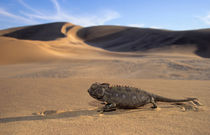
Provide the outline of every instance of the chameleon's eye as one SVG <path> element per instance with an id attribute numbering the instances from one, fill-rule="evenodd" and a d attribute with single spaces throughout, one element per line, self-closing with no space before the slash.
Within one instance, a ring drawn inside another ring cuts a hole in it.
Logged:
<path id="1" fill-rule="evenodd" d="M 97 87 L 96 83 L 95 85 L 94 83 L 91 87 L 92 89 L 96 89 Z"/>

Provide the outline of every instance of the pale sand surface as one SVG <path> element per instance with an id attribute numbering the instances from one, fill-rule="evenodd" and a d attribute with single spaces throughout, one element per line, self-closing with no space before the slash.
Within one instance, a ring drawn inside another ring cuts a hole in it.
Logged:
<path id="1" fill-rule="evenodd" d="M 43 35 L 41 40 L 37 40 L 38 36 L 48 33 L 49 25 L 47 25 L 46 30 L 29 38 L 24 40 L 10 37 L 0 36 L 0 135 L 21 135 L 25 134 L 29 135 L 40 134 L 46 135 L 59 134 L 65 135 L 74 134 L 88 134 L 92 135 L 113 134 L 131 134 L 160 135 L 169 134 L 178 135 L 182 134 L 187 135 L 206 135 L 210 134 L 209 126 L 210 122 L 210 60 L 199 56 L 194 52 L 196 49 L 194 45 L 185 47 L 168 47 L 149 52 L 117 52 L 109 51 L 94 47 L 76 35 L 76 33 L 81 27 L 70 24 L 56 25 L 66 37 L 62 37 L 50 40 L 53 36 L 46 39 Z M 196 107 L 190 103 L 180 104 L 180 105 L 169 103 L 158 103 L 159 108 L 155 110 L 150 108 L 150 104 L 138 109 L 128 110 L 120 109 L 114 112 L 107 112 L 102 114 L 96 111 L 103 106 L 88 95 L 87 89 L 93 82 L 106 82 L 115 85 L 127 85 L 137 87 L 162 96 L 179 99 L 189 97 L 195 97 L 199 99 L 203 106 Z M 0 34 L 10 32 L 15 30 L 10 28 L 10 30 L 0 31 Z M 114 31 L 118 32 L 122 29 L 119 28 Z M 92 33 L 92 37 L 99 35 Z M 107 36 L 103 41 L 108 41 Z M 111 33 L 109 30 L 104 33 Z M 92 38 L 86 35 L 87 39 Z M 126 45 L 123 45 L 124 50 Z"/>
<path id="2" fill-rule="evenodd" d="M 1 113 L 0 124 L 1 129 L 0 134 L 4 135 L 7 134 L 64 134 L 152 134 L 198 134 L 205 135 L 209 134 L 210 114 L 210 104 L 209 97 L 210 93 L 209 89 L 210 85 L 210 81 L 168 80 L 160 80 L 128 79 L 106 79 L 96 78 L 92 79 L 86 78 L 67 78 L 63 79 L 59 78 L 38 78 L 34 79 L 1 79 L 0 84 L 1 93 L 0 102 Z M 165 103 L 158 103 L 160 110 L 152 110 L 150 105 L 134 110 L 119 110 L 115 112 L 110 112 L 101 114 L 96 111 L 100 104 L 90 97 L 87 93 L 87 89 L 91 83 L 97 81 L 118 84 L 130 85 L 142 88 L 154 93 L 173 98 L 182 98 L 186 96 L 199 98 L 204 105 L 198 111 L 188 110 L 184 111 L 177 106 Z M 45 112 L 47 110 L 53 110 L 58 111 L 52 115 L 42 116 L 33 115 L 33 113 Z"/>

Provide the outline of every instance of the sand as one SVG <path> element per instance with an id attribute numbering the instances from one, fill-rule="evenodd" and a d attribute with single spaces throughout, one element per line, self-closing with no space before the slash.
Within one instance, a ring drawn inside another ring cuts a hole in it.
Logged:
<path id="1" fill-rule="evenodd" d="M 68 23 L 54 23 L 50 24 L 8 29 L 0 31 L 0 121 L 0 134 L 4 135 L 9 134 L 25 134 L 29 135 L 34 134 L 88 134 L 92 135 L 109 134 L 146 134 L 150 135 L 169 134 L 179 135 L 181 134 L 192 135 L 196 134 L 205 135 L 210 134 L 209 126 L 210 124 L 210 61 L 207 54 L 209 46 L 205 37 L 208 35 L 208 30 L 202 30 L 194 31 L 194 34 L 198 33 L 202 33 L 200 37 L 190 42 L 182 41 L 180 47 L 180 39 L 184 37 L 188 39 L 195 38 L 185 31 L 172 33 L 172 31 L 161 30 L 160 38 L 164 39 L 165 35 L 164 33 L 171 32 L 174 38 L 166 43 L 165 40 L 158 41 L 158 46 L 147 49 L 137 46 L 141 42 L 140 38 L 135 44 L 131 41 L 135 40 L 132 35 L 126 35 L 125 31 L 126 27 L 111 26 L 82 28 L 82 27 Z M 176 98 L 197 97 L 203 106 L 196 107 L 190 103 L 181 104 L 165 103 L 158 103 L 158 109 L 152 109 L 150 104 L 140 108 L 128 110 L 120 109 L 114 112 L 100 113 L 96 111 L 104 105 L 90 97 L 87 92 L 90 85 L 95 82 L 106 82 L 112 84 L 127 85 L 141 88 L 153 93 L 172 98 Z M 148 44 L 150 39 L 148 33 L 152 33 L 144 29 L 148 39 L 144 39 Z M 129 47 L 129 41 L 131 46 L 136 45 L 136 51 Z M 137 36 L 140 30 L 135 27 Z M 208 48 L 206 50 L 200 49 L 204 46 Z M 112 44 L 107 48 L 108 43 Z M 176 38 L 177 44 L 174 44 Z M 151 47 L 155 44 L 149 44 Z"/>

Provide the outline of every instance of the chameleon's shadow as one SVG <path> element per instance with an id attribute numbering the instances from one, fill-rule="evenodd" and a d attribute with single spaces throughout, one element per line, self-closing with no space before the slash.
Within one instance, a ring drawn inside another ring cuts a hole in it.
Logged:
<path id="1" fill-rule="evenodd" d="M 74 111 L 68 111 L 56 113 L 56 110 L 55 113 L 48 114 L 44 115 L 36 115 L 24 116 L 14 117 L 0 118 L 0 123 L 16 122 L 21 121 L 26 121 L 41 120 L 52 119 L 56 119 L 69 118 L 83 116 L 93 116 L 97 114 L 98 114 L 97 110 L 78 110 Z M 46 110 L 45 112 L 47 112 Z"/>
<path id="2" fill-rule="evenodd" d="M 16 122 L 21 121 L 27 121 L 40 120 L 53 119 L 57 119 L 70 118 L 82 116 L 92 116 L 98 114 L 97 109 L 93 110 L 81 110 L 67 111 L 59 112 L 55 110 L 47 110 L 43 112 L 39 113 L 40 114 L 36 113 L 32 113 L 32 115 L 26 116 L 12 117 L 0 118 L 0 123 Z M 99 105 L 100 105 L 100 103 L 95 101 L 89 103 L 91 106 L 95 107 Z M 42 113 L 44 114 L 42 115 L 41 113 Z"/>
<path id="3" fill-rule="evenodd" d="M 33 113 L 32 115 L 26 116 L 12 117 L 0 118 L 0 123 L 7 123 L 12 122 L 27 121 L 40 120 L 55 119 L 72 118 L 82 116 L 95 116 L 97 117 L 101 115 L 99 114 L 108 115 L 114 115 L 126 113 L 130 113 L 134 112 L 138 110 L 139 111 L 147 111 L 143 109 L 133 109 L 130 111 L 131 109 L 120 109 L 116 111 L 108 112 L 103 112 L 105 113 L 99 112 L 98 113 L 98 109 L 93 109 L 95 110 L 78 110 L 72 111 L 58 112 L 54 110 L 49 110 L 42 112 L 44 114 L 37 114 Z"/>
<path id="4" fill-rule="evenodd" d="M 101 113 L 96 109 L 89 110 L 85 109 L 87 110 L 83 110 L 65 111 L 47 110 L 43 112 L 39 113 L 35 113 L 32 115 L 26 116 L 12 117 L 0 118 L 0 123 L 5 123 L 23 121 L 27 121 L 40 120 L 55 119 L 72 118 L 82 116 L 96 116 L 96 117 L 100 116 Z M 145 107 L 142 107 L 134 109 L 117 109 L 117 111 L 107 112 L 102 113 L 105 115 L 117 115 L 127 113 L 142 112 L 146 111 L 150 111 L 155 110 L 147 106 L 143 106 Z M 194 108 L 192 107 L 194 106 L 181 103 L 177 104 L 173 104 L 159 107 L 162 108 L 174 108 L 178 107 L 180 108 L 184 108 L 184 110 L 191 110 L 198 111 L 198 108 Z M 96 106 L 97 102 L 93 102 L 89 104 L 92 106 Z M 99 109 L 101 105 L 97 105 L 98 107 Z"/>

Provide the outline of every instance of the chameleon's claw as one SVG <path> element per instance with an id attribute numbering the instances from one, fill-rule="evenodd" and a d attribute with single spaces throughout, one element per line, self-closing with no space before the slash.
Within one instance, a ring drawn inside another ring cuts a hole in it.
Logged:
<path id="1" fill-rule="evenodd" d="M 116 108 L 110 108 L 106 109 L 103 109 L 103 112 L 107 112 L 116 111 Z"/>
<path id="2" fill-rule="evenodd" d="M 108 103 L 110 104 L 106 104 L 103 109 L 103 112 L 108 112 L 117 110 L 116 109 L 116 104 L 112 103 L 114 104 Z"/>
<path id="3" fill-rule="evenodd" d="M 197 100 L 193 100 L 192 102 L 196 105 L 198 106 L 202 106 L 204 105 Z"/>

